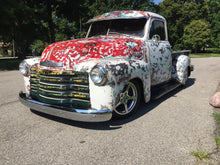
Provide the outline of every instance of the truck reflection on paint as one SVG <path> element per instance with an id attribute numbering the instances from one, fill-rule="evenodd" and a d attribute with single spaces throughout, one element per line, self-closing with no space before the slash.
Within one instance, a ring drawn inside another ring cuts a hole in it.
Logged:
<path id="1" fill-rule="evenodd" d="M 151 91 L 159 86 L 162 87 L 165 83 L 168 91 L 186 83 L 187 78 L 193 69 L 190 63 L 189 51 L 185 51 L 171 52 L 171 47 L 168 41 L 166 22 L 165 18 L 155 13 L 138 11 L 115 11 L 95 17 L 88 21 L 90 27 L 86 38 L 59 42 L 49 45 L 43 52 L 40 59 L 30 59 L 26 60 L 22 63 L 20 68 L 24 76 L 26 93 L 20 92 L 20 98 L 21 102 L 33 109 L 42 112 L 69 119 L 81 121 L 104 121 L 109 120 L 113 117 L 127 117 L 134 113 L 137 109 L 142 96 L 147 103 L 155 94 Z M 155 98 L 159 97 L 166 93 L 163 89 L 163 93 L 157 91 Z"/>

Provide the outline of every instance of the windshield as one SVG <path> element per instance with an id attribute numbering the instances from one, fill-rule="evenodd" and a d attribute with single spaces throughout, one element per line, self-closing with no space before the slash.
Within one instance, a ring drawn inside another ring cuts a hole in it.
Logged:
<path id="1" fill-rule="evenodd" d="M 91 27 L 90 32 L 88 36 L 89 37 L 101 35 L 112 35 L 117 34 L 115 35 L 122 34 L 131 35 L 136 36 L 143 37 L 144 33 L 144 27 L 146 23 L 147 19 L 146 18 L 143 18 L 139 19 L 125 19 L 101 21 L 95 22 L 91 24 Z"/>

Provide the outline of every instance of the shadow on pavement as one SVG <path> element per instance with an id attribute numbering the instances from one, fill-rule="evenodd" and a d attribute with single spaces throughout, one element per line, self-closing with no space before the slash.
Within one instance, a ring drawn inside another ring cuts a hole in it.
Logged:
<path id="1" fill-rule="evenodd" d="M 128 118 L 122 119 L 113 119 L 109 121 L 96 123 L 74 121 L 57 117 L 49 115 L 32 110 L 32 112 L 38 115 L 49 119 L 54 121 L 69 125 L 73 126 L 87 129 L 102 130 L 113 130 L 122 128 L 123 124 L 125 124 L 137 119 L 149 112 L 155 108 L 159 105 L 164 101 L 165 101 L 171 97 L 176 97 L 175 95 L 179 92 L 191 86 L 195 83 L 196 79 L 194 78 L 189 78 L 186 85 L 185 86 L 181 86 L 177 88 L 169 93 L 163 96 L 159 99 L 155 100 L 145 104 L 146 103 L 142 103 L 139 108 L 137 112 Z"/>

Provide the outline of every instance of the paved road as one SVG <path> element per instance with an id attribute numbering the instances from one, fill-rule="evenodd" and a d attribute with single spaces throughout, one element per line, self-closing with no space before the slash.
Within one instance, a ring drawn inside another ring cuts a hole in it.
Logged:
<path id="1" fill-rule="evenodd" d="M 195 158 L 189 153 L 197 149 L 211 152 L 216 148 L 213 134 L 215 127 L 214 121 L 212 115 L 213 111 L 212 107 L 208 104 L 209 98 L 213 95 L 220 80 L 220 58 L 206 58 L 202 59 L 192 59 L 195 69 L 185 88 L 179 88 L 159 100 L 146 104 L 142 104 L 138 114 L 129 119 L 112 121 L 104 123 L 81 123 L 57 118 L 32 112 L 18 101 L 18 94 L 19 90 L 23 89 L 23 79 L 18 71 L 0 72 L 0 164 L 8 164 L 12 165 L 16 164 L 72 164 L 76 165 L 81 164 L 127 164 L 125 165 L 134 164 L 152 164 L 196 164 Z"/>

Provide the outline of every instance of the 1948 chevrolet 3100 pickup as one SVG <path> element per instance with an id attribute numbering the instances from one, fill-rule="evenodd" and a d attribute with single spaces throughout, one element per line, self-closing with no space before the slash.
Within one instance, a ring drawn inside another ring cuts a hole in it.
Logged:
<path id="1" fill-rule="evenodd" d="M 171 52 L 171 46 L 168 40 L 168 36 L 166 22 L 165 18 L 157 14 L 151 12 L 135 11 L 113 11 L 93 18 L 88 21 L 90 25 L 86 38 L 57 42 L 50 45 L 44 50 L 40 58 L 25 59 L 20 65 L 19 68 L 24 77 L 25 87 L 25 93 L 20 92 L 19 98 L 22 103 L 34 110 L 48 114 L 77 121 L 98 122 L 110 120 L 113 117 L 126 117 L 134 113 L 138 108 L 141 98 L 147 103 L 150 99 L 159 97 L 178 86 L 185 84 L 189 75 L 193 68 L 190 63 L 189 51 L 181 51 Z"/>

